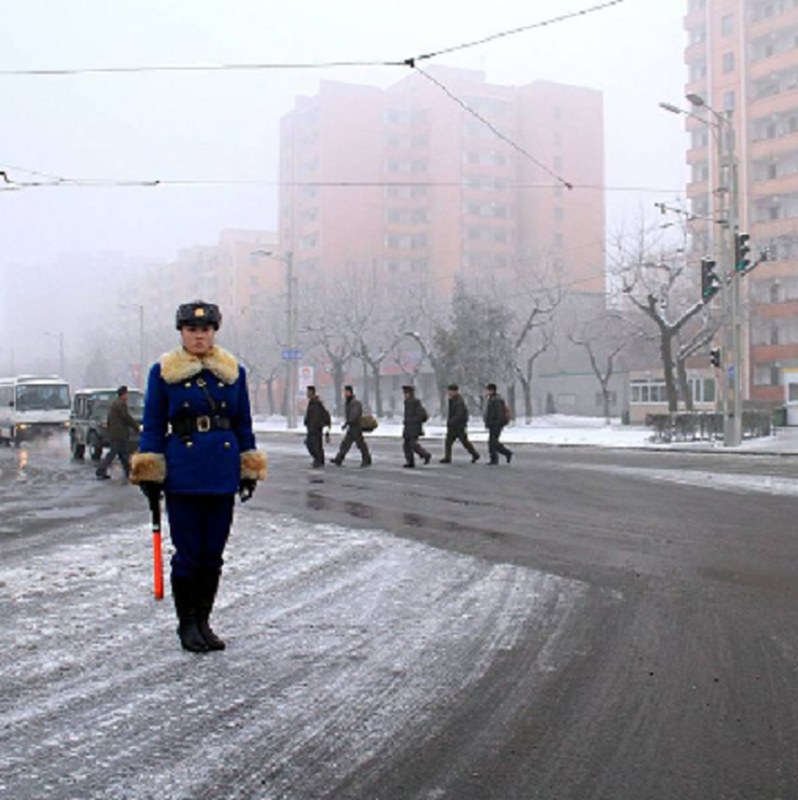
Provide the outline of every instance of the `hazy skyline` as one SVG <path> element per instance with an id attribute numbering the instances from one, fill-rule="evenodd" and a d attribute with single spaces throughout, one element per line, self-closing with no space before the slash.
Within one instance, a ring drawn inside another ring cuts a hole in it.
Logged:
<path id="1" fill-rule="evenodd" d="M 165 72 L 101 75 L 39 76 L 0 75 L 4 111 L 0 147 L 0 163 L 57 176 L 127 180 L 264 181 L 263 185 L 164 186 L 157 188 L 35 188 L 0 193 L 0 257 L 3 265 L 44 265 L 66 254 L 118 250 L 132 257 L 169 261 L 180 247 L 214 242 L 223 227 L 276 228 L 278 125 L 298 94 L 316 94 L 320 79 L 388 85 L 407 75 L 407 68 L 377 68 L 275 69 L 247 72 Z M 28 0 L 4 0 L 5 38 L 0 57 L 0 70 L 162 65 L 360 60 L 398 60 L 596 5 L 589 0 L 540 0 L 535 4 L 499 1 L 480 8 L 455 2 L 384 4 L 354 0 L 331 4 L 308 0 L 289 4 L 254 2 L 108 2 L 80 0 L 67 4 Z M 604 92 L 607 186 L 672 189 L 683 194 L 685 138 L 682 122 L 658 109 L 659 100 L 680 101 L 684 84 L 682 2 L 652 3 L 627 0 L 616 6 L 578 18 L 501 39 L 427 62 L 483 69 L 489 82 L 517 84 L 543 79 L 592 87 Z M 665 192 L 610 191 L 607 195 L 608 232 L 641 211 L 652 212 L 654 201 L 674 198 Z M 37 178 L 13 168 L 7 172 L 17 181 Z"/>

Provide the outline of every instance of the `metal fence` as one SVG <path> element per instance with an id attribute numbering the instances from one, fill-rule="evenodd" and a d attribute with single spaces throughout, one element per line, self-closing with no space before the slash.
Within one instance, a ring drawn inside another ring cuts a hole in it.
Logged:
<path id="1" fill-rule="evenodd" d="M 724 435 L 723 415 L 719 413 L 691 412 L 648 414 L 644 424 L 652 429 L 652 440 L 657 442 L 704 441 L 722 440 Z M 773 427 L 772 412 L 761 410 L 748 410 L 743 412 L 742 429 L 743 438 L 756 438 L 773 435 Z"/>

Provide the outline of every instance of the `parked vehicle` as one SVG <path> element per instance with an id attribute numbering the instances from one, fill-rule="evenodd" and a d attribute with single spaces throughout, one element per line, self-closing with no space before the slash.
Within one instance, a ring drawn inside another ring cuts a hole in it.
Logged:
<path id="1" fill-rule="evenodd" d="M 39 436 L 66 430 L 69 424 L 70 390 L 67 382 L 56 376 L 42 376 L 20 375 L 15 377 L 0 378 L 0 439 L 13 444 Z"/>
<path id="2" fill-rule="evenodd" d="M 112 402 L 117 399 L 117 388 L 81 389 L 75 392 L 70 422 L 70 447 L 73 458 L 83 460 L 87 447 L 91 460 L 99 460 L 102 456 L 102 451 L 110 445 L 107 422 L 108 412 Z M 128 407 L 133 418 L 140 423 L 143 415 L 143 395 L 138 389 L 129 389 Z M 138 446 L 138 434 L 131 432 L 132 449 Z"/>

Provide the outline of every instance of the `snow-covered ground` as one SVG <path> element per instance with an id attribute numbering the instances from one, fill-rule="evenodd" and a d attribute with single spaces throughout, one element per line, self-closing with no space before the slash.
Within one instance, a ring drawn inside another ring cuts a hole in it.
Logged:
<path id="1" fill-rule="evenodd" d="M 501 440 L 508 444 L 536 444 L 570 446 L 587 446 L 624 448 L 720 450 L 748 452 L 786 452 L 798 454 L 798 429 L 785 428 L 779 429 L 777 435 L 754 440 L 747 440 L 737 448 L 725 449 L 722 442 L 677 442 L 665 444 L 652 441 L 652 430 L 643 426 L 622 425 L 618 419 L 608 425 L 602 418 L 549 415 L 534 418 L 530 423 L 517 422 L 505 428 Z M 286 418 L 279 416 L 258 416 L 255 421 L 256 431 L 264 433 L 287 431 Z M 402 430 L 401 420 L 380 420 L 379 428 L 371 436 L 400 438 Z M 441 439 L 445 438 L 445 425 L 439 420 L 434 419 L 425 426 L 425 439 Z M 469 426 L 469 436 L 475 443 L 487 442 L 487 433 L 480 421 L 472 421 Z M 340 431 L 340 421 L 335 421 L 332 431 Z M 298 435 L 304 431 L 297 430 Z"/>
<path id="2" fill-rule="evenodd" d="M 558 666 L 557 637 L 586 590 L 580 583 L 527 569 L 448 553 L 376 531 L 310 525 L 248 509 L 239 513 L 229 550 L 214 626 L 229 641 L 226 653 L 198 656 L 180 651 L 171 604 L 151 599 L 149 530 L 114 519 L 62 528 L 58 542 L 40 556 L 4 559 L 0 567 L 4 644 L 0 660 L 0 797 L 12 800 L 147 798 L 295 798 L 336 796 L 332 787 L 357 775 L 368 761 L 386 759 L 434 731 L 484 677 L 496 658 L 522 641 L 537 642 L 537 655 L 530 667 L 544 674 Z"/>

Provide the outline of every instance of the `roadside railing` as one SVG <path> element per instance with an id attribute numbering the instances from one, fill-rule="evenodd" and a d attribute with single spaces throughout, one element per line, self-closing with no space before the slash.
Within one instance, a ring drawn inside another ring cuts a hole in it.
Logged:
<path id="1" fill-rule="evenodd" d="M 644 425 L 652 429 L 652 441 L 667 442 L 709 441 L 722 440 L 724 435 L 723 415 L 719 413 L 693 412 L 647 414 Z M 758 438 L 772 435 L 774 431 L 771 412 L 762 410 L 748 410 L 743 412 L 742 433 L 744 439 Z"/>

